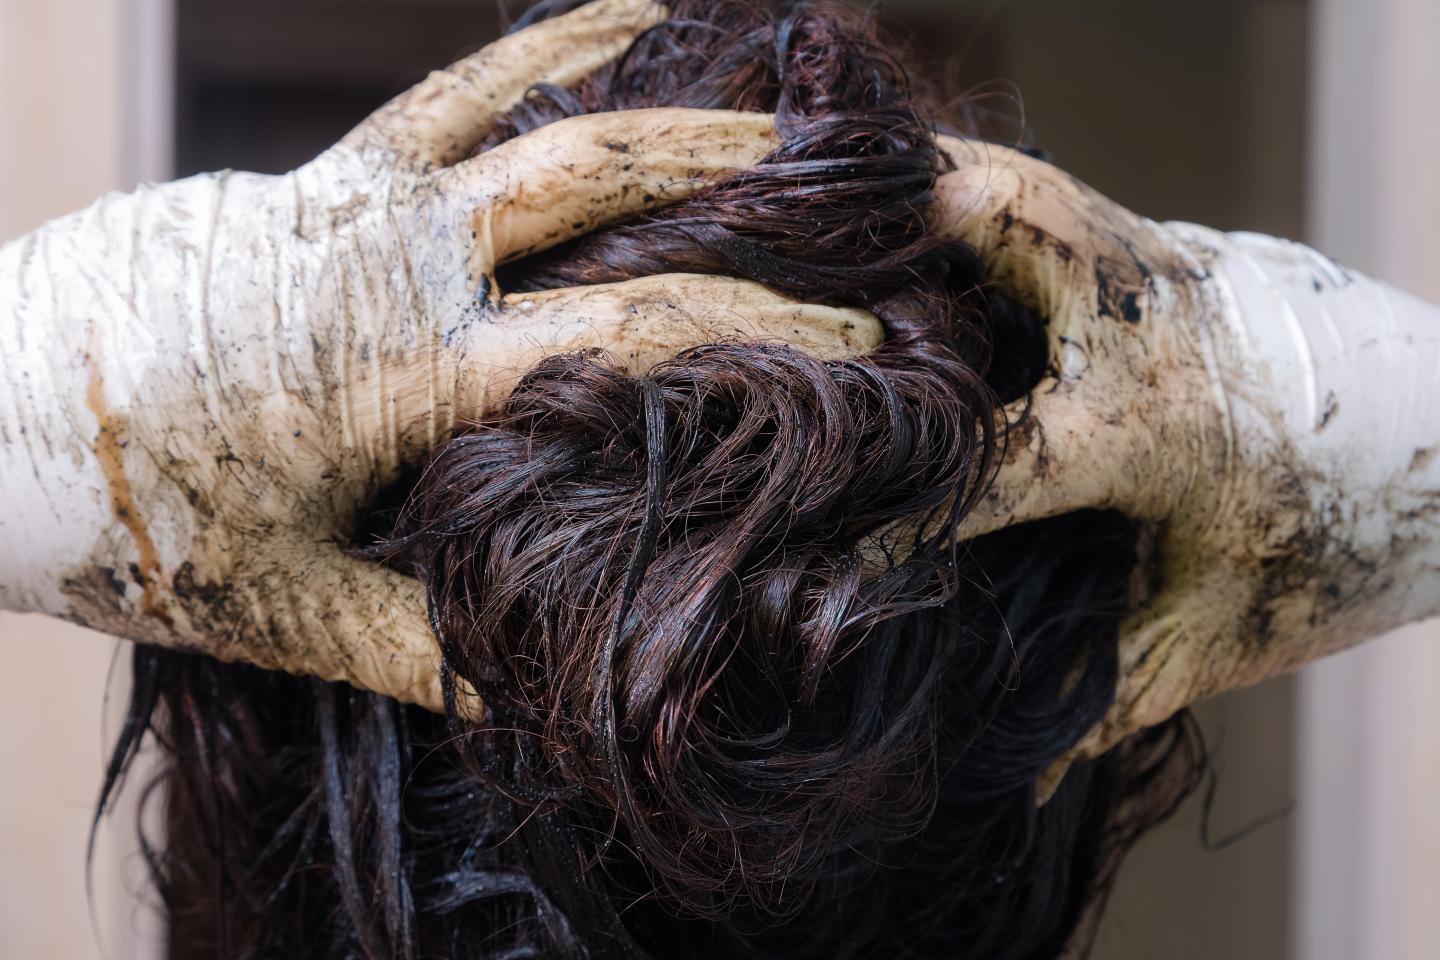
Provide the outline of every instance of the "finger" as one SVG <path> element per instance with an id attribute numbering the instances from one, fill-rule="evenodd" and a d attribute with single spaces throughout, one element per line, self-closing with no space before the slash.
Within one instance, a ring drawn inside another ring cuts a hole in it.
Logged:
<path id="1" fill-rule="evenodd" d="M 1293 667 L 1274 662 L 1269 652 L 1256 647 L 1236 615 L 1252 592 L 1243 578 L 1236 578 L 1212 558 L 1198 557 L 1176 563 L 1167 561 L 1165 574 L 1172 584 L 1121 623 L 1117 642 L 1119 663 L 1114 701 L 1105 715 L 1076 745 L 1056 760 L 1041 778 L 1037 792 L 1040 804 L 1048 800 L 1075 762 L 1099 758 L 1142 730 L 1164 723 L 1186 707 L 1228 690 L 1253 683 Z"/>
<path id="2" fill-rule="evenodd" d="M 824 359 L 845 358 L 874 349 L 884 337 L 880 321 L 867 311 L 805 304 L 748 281 L 693 275 L 662 275 L 619 283 L 514 295 L 503 299 L 470 333 L 483 333 L 467 345 L 463 331 L 453 336 L 440 374 L 451 378 L 455 409 L 477 411 L 502 399 L 516 380 L 538 360 L 554 353 L 593 348 L 606 349 L 627 370 L 638 373 L 695 345 L 728 340 L 779 339 Z M 265 579 L 264 597 L 271 634 L 264 643 L 236 643 L 216 655 L 286 672 L 338 681 L 439 712 L 444 711 L 437 644 L 429 627 L 423 587 L 411 578 L 324 545 L 298 577 L 289 569 Z M 436 432 L 425 429 L 393 445 L 413 460 L 423 456 Z M 409 388 L 401 393 L 408 403 L 427 406 L 410 410 L 418 420 L 429 420 L 435 392 Z M 462 685 L 459 707 L 463 715 L 478 715 L 480 704 Z M 306 556 L 315 551 L 300 543 L 273 548 L 277 557 Z"/>
<path id="3" fill-rule="evenodd" d="M 1075 326 L 1085 320 L 1138 322 L 1152 297 L 1154 273 L 1186 268 L 1169 262 L 1173 257 L 1156 224 L 1133 214 L 1052 165 L 1005 147 L 942 136 L 939 141 L 958 168 L 939 177 L 936 187 L 939 232 L 973 245 L 984 259 L 990 279 L 1005 293 L 1052 319 L 1051 337 L 1079 336 Z"/>
<path id="4" fill-rule="evenodd" d="M 525 371 L 546 355 L 596 348 L 606 351 L 626 371 L 638 375 L 696 345 L 729 341 L 771 340 L 784 342 L 825 360 L 842 359 L 875 349 L 884 337 L 880 321 L 867 311 L 808 304 L 777 294 L 758 284 L 733 278 L 679 274 L 654 276 L 625 282 L 514 295 L 502 299 L 495 323 L 508 342 L 503 365 L 485 368 L 464 358 L 459 367 L 462 376 L 472 377 L 478 372 L 485 379 L 460 386 L 478 407 L 487 407 L 499 402 Z M 487 337 L 486 352 L 493 350 Z"/>
<path id="5" fill-rule="evenodd" d="M 1223 688 L 1221 675 L 1232 667 L 1225 657 L 1215 657 L 1207 644 L 1197 641 L 1198 635 L 1219 627 L 1216 616 L 1227 609 L 1232 598 L 1209 596 L 1204 584 L 1191 583 L 1165 592 L 1121 623 L 1119 641 L 1119 675 L 1115 700 L 1105 718 L 1074 749 L 1075 756 L 1088 759 L 1102 755 L 1132 733 L 1162 722 L 1187 705 Z"/>
<path id="6" fill-rule="evenodd" d="M 500 263 L 541 250 L 619 218 L 682 199 L 719 176 L 754 165 L 779 143 L 769 114 L 666 108 L 582 116 L 556 122 L 510 141 L 447 172 L 440 187 L 453 208 L 453 193 L 463 191 L 471 198 L 470 227 L 475 241 L 470 266 L 481 276 Z"/>
<path id="7" fill-rule="evenodd" d="M 419 164 L 450 165 L 470 153 L 489 132 L 496 117 L 517 103 L 531 86 L 542 83 L 571 86 L 620 55 L 634 38 L 664 17 L 664 8 L 651 0 L 598 0 L 569 13 L 537 24 L 503 38 L 443 70 L 432 72 L 426 79 L 381 108 L 346 137 L 345 144 L 361 148 L 374 147 L 395 151 Z"/>
<path id="8" fill-rule="evenodd" d="M 1037 783 L 1037 804 L 1046 804 L 1075 762 L 1101 757 L 1131 735 L 1165 721 L 1190 704 L 1228 688 L 1227 679 L 1234 669 L 1234 659 L 1204 639 L 1224 635 L 1232 629 L 1226 614 L 1232 607 L 1237 586 L 1221 576 L 1179 577 L 1179 585 L 1168 588 L 1121 622 L 1117 643 L 1119 660 L 1114 701 L 1104 716 L 1077 744 L 1053 762 Z"/>
<path id="9" fill-rule="evenodd" d="M 1010 427 L 1005 437 L 1001 461 L 993 481 L 960 526 L 960 539 L 968 539 L 1010 526 L 1084 509 L 1119 509 L 1131 516 L 1147 518 L 1163 509 L 1153 491 L 1153 452 L 1144 432 L 1126 413 L 1116 414 L 1112 405 L 1095 402 L 1087 381 L 1047 379 L 1025 400 L 1009 405 L 1004 412 Z"/>
<path id="10" fill-rule="evenodd" d="M 1317 653 L 1297 656 L 1283 644 L 1255 643 L 1245 615 L 1255 597 L 1253 571 L 1208 552 L 1190 551 L 1181 546 L 1180 555 L 1163 557 L 1163 587 L 1160 593 L 1121 622 L 1117 639 L 1118 667 L 1115 698 L 1104 718 L 1050 768 L 1040 783 L 1042 803 L 1054 791 L 1073 762 L 1097 758 L 1140 731 L 1165 722 L 1181 710 L 1210 697 L 1298 668 Z"/>
<path id="11" fill-rule="evenodd" d="M 1147 471 L 1154 454 L 1136 432 L 1092 401 L 1086 380 L 1043 380 L 1028 398 L 1005 406 L 1002 414 L 1007 425 L 998 466 L 978 499 L 964 516 L 956 532 L 957 541 L 966 541 L 1007 527 L 1085 509 L 1118 509 L 1136 518 L 1150 518 L 1160 508 L 1153 501 Z M 861 549 L 868 570 L 883 571 L 891 564 L 890 554 L 884 542 L 908 542 L 920 521 L 900 524 Z M 936 536 L 947 519 L 942 513 L 919 532 L 928 537 Z"/>
<path id="12" fill-rule="evenodd" d="M 246 631 L 212 652 L 221 659 L 246 662 L 263 668 L 339 682 L 443 713 L 439 648 L 429 628 L 424 590 L 416 580 L 379 565 L 350 557 L 334 544 L 315 545 L 298 542 L 272 545 L 276 569 L 256 579 L 263 589 L 249 600 L 264 607 L 265 636 L 253 639 Z"/>

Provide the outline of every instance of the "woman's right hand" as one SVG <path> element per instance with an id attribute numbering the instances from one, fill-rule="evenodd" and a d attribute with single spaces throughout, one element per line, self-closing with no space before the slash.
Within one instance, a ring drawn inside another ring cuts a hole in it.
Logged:
<path id="1" fill-rule="evenodd" d="M 324 154 L 283 177 L 225 172 L 110 196 L 0 250 L 0 577 L 0 607 L 67 617 L 123 637 L 333 679 L 439 709 L 439 670 L 419 584 L 346 553 L 347 536 L 366 505 L 452 429 L 502 396 L 544 354 L 597 347 L 638 369 L 699 343 L 776 332 L 827 357 L 865 352 L 881 335 L 870 314 L 798 304 L 751 284 L 719 278 L 671 277 L 508 297 L 493 282 L 496 266 L 683 195 L 714 177 L 757 162 L 776 142 L 768 115 L 662 109 L 580 117 L 552 124 L 466 160 L 497 118 L 537 82 L 572 84 L 620 53 L 662 10 L 642 0 L 601 0 L 503 39 L 396 98 Z"/>

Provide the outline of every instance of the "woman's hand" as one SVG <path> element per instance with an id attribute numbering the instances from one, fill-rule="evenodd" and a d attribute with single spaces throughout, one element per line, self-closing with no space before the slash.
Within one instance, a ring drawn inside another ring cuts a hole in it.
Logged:
<path id="1" fill-rule="evenodd" d="M 536 81 L 571 83 L 618 53 L 659 11 L 634 0 L 604 0 L 501 41 L 398 98 L 321 157 L 284 178 L 224 173 L 112 197 L 0 250 L 0 391 L 0 605 L 70 617 L 128 637 L 324 677 L 438 708 L 438 670 L 417 584 L 344 553 L 359 511 L 455 425 L 502 395 L 544 353 L 595 346 L 638 369 L 694 344 L 733 335 L 781 336 L 826 357 L 864 352 L 880 340 L 873 316 L 794 303 L 746 282 L 663 276 L 621 284 L 505 298 L 492 280 L 495 266 L 663 201 L 760 158 L 774 142 L 766 116 L 647 110 L 561 121 L 464 161 L 494 119 Z M 939 226 L 986 254 L 995 283 L 1049 317 L 1053 373 L 1011 417 L 1016 424 L 998 480 L 966 528 L 967 535 L 1083 507 L 1114 508 L 1151 525 L 1157 575 L 1149 601 L 1122 626 L 1122 677 L 1115 710 L 1079 751 L 1091 755 L 1198 698 L 1268 676 L 1440 608 L 1440 315 L 1440 311 L 1344 270 L 1297 244 L 1141 219 L 1052 167 L 1000 148 L 947 139 L 958 168 L 937 184 Z"/>
<path id="2" fill-rule="evenodd" d="M 946 139 L 958 170 L 941 178 L 936 192 L 945 228 L 985 254 L 995 284 L 1049 318 L 1052 374 L 1009 413 L 1015 427 L 996 483 L 967 526 L 966 535 L 1086 507 L 1114 509 L 1152 525 L 1156 579 L 1148 602 L 1122 625 L 1120 681 L 1115 708 L 1078 750 L 1089 757 L 1200 698 L 1269 677 L 1402 624 L 1440 613 L 1440 310 L 1344 269 L 1304 246 L 1258 235 L 1222 233 L 1188 224 L 1159 224 L 1134 215 L 1050 165 L 1004 149 Z"/>
<path id="3" fill-rule="evenodd" d="M 364 506 L 464 418 L 473 416 L 546 352 L 597 346 L 640 368 L 696 343 L 775 330 L 825 356 L 863 352 L 879 341 L 879 325 L 868 314 L 797 305 L 752 284 L 679 276 L 518 297 L 502 297 L 493 280 L 495 266 L 688 192 L 712 177 L 756 162 L 775 142 L 769 117 L 677 110 L 631 112 L 563 120 L 466 161 L 495 118 L 537 82 L 572 84 L 616 55 L 662 11 L 635 0 L 602 0 L 504 39 L 403 94 L 314 161 L 282 178 L 227 172 L 112 196 L 0 249 L 0 607 L 65 616 L 121 636 L 333 679 L 439 708 L 439 677 L 420 587 L 408 578 L 346 555 L 347 538 Z"/>

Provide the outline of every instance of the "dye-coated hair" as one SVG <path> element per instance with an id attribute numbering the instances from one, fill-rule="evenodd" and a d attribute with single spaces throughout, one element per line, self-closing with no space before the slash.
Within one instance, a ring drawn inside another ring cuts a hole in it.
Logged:
<path id="1" fill-rule="evenodd" d="M 1183 720 L 1140 735 L 1099 760 L 1074 766 L 1048 804 L 1036 806 L 1039 777 L 1103 715 L 1115 695 L 1117 621 L 1135 600 L 1135 525 L 1111 514 L 1077 513 L 955 545 L 957 526 L 988 480 L 1006 433 L 998 402 L 1023 393 L 1045 368 L 1042 321 L 989 291 L 974 251 L 936 239 L 926 220 L 933 182 L 947 167 L 932 134 L 958 125 L 910 81 L 867 17 L 825 3 L 773 12 L 747 0 L 682 0 L 617 63 L 572 90 L 540 87 L 500 124 L 481 149 L 569 114 L 668 105 L 773 111 L 782 144 L 759 164 L 677 205 L 507 267 L 501 286 L 526 290 L 684 271 L 746 277 L 798 298 L 871 309 L 886 327 L 883 346 L 851 361 L 821 362 L 781 343 L 723 342 L 691 350 L 639 376 L 621 372 L 603 355 L 556 356 L 531 369 L 499 409 L 441 447 L 370 554 L 412 571 L 426 583 L 452 704 L 448 720 L 349 688 L 158 650 L 136 651 L 134 696 L 110 778 L 112 784 L 148 729 L 163 747 L 167 838 L 151 862 L 171 915 L 173 955 L 432 957 L 1050 957 L 1077 936 L 1133 837 L 1171 809 L 1192 783 L 1198 754 Z M 458 676 L 484 701 L 478 721 L 455 702 Z"/>

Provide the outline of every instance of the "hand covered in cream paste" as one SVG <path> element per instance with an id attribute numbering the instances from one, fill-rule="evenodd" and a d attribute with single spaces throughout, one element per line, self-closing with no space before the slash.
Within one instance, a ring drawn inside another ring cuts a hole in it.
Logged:
<path id="1" fill-rule="evenodd" d="M 1345 269 L 1302 245 L 1255 234 L 1227 234 L 1186 223 L 1160 224 L 1134 215 L 1053 166 L 1001 148 L 945 139 L 958 168 L 937 185 L 939 216 L 946 230 L 980 248 L 997 285 L 1048 317 L 1052 374 L 1008 414 L 1015 425 L 997 481 L 965 529 L 966 535 L 1086 507 L 1114 509 L 1152 525 L 1156 582 L 1149 600 L 1121 625 L 1119 690 L 1110 717 L 1081 744 L 1080 755 L 1098 755 L 1123 737 L 1209 695 L 1264 679 L 1440 610 L 1440 309 Z"/>
<path id="2" fill-rule="evenodd" d="M 712 177 L 752 164 L 775 144 L 770 118 L 762 115 L 678 110 L 637 111 L 564 120 L 465 160 L 496 118 L 537 81 L 571 85 L 621 52 L 663 10 L 637 0 L 602 0 L 499 41 L 395 99 L 322 156 L 283 177 L 225 172 L 109 196 L 0 250 L 0 607 L 67 617 L 120 636 L 333 679 L 439 709 L 439 671 L 418 583 L 346 554 L 347 537 L 363 507 L 459 423 L 502 395 L 544 353 L 598 346 L 639 369 L 697 343 L 775 330 L 825 356 L 861 353 L 879 341 L 878 323 L 868 314 L 799 305 L 747 282 L 674 276 L 516 297 L 500 297 L 492 278 L 496 265 L 680 196 Z"/>

